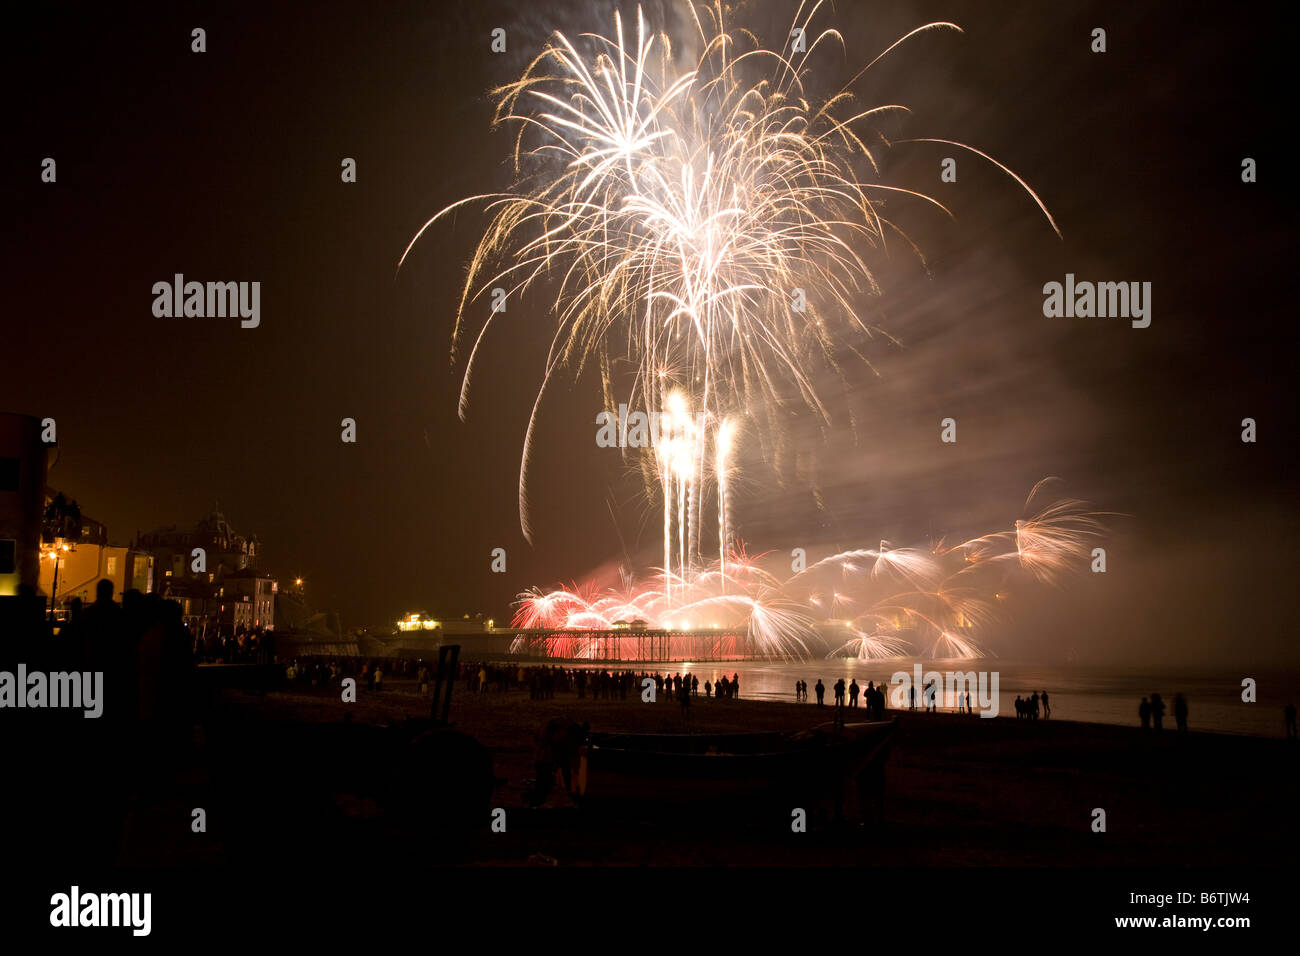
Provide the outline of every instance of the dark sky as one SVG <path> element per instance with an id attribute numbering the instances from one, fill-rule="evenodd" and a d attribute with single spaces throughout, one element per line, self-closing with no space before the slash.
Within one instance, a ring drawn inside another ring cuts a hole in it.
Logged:
<path id="1" fill-rule="evenodd" d="M 541 295 L 515 304 L 487 343 L 465 423 L 455 415 L 461 368 L 450 365 L 450 336 L 463 268 L 483 220 L 471 212 L 430 231 L 395 281 L 396 258 L 426 218 L 461 196 L 508 187 L 509 135 L 491 132 L 490 87 L 513 79 L 551 30 L 610 30 L 612 2 L 215 4 L 82 10 L 56 5 L 11 24 L 6 83 L 4 318 L 0 409 L 56 418 L 62 454 L 50 478 L 123 541 L 157 526 L 193 523 L 218 500 L 236 528 L 260 535 L 272 570 L 308 579 L 310 597 L 354 625 L 388 622 L 410 608 L 505 617 L 515 591 L 579 577 L 610 561 L 654 564 L 655 517 L 622 463 L 592 441 L 601 395 L 590 377 L 555 391 L 544 409 L 531 481 L 536 508 L 532 546 L 522 539 L 516 504 L 521 443 L 551 324 Z M 1297 660 L 1290 598 L 1295 589 L 1292 223 L 1281 140 L 1291 112 L 1281 100 L 1289 54 L 1264 5 L 881 2 L 840 4 L 819 21 L 844 33 L 848 55 L 825 60 L 844 80 L 905 32 L 932 19 L 957 21 L 966 32 L 924 35 L 879 64 L 855 88 L 865 101 L 910 106 L 892 136 L 958 139 L 992 153 L 1032 184 L 1062 227 L 1059 241 L 1022 191 L 1001 173 L 960 154 L 958 184 L 936 183 L 944 146 L 899 143 L 884 158 L 885 180 L 943 195 L 958 219 L 954 224 L 918 203 L 888 206 L 928 253 L 928 272 L 899 248 L 879 269 L 885 293 L 870 317 L 904 344 L 868 343 L 879 376 L 859 369 L 842 388 L 843 428 L 829 440 L 796 429 L 790 457 L 747 467 L 736 519 L 751 552 L 921 542 L 927 534 L 969 535 L 1010 524 L 1037 478 L 1061 475 L 1066 492 L 1117 513 L 1109 573 L 1024 614 L 1011 648 L 1050 657 L 1068 648 L 1096 661 L 1232 661 L 1253 667 Z M 195 280 L 262 282 L 262 326 L 244 331 L 234 319 L 155 319 L 151 286 L 180 272 Z M 1153 282 L 1153 324 L 1043 317 L 1043 282 L 1081 279 Z M 776 45 L 794 7 L 775 0 L 743 7 L 736 18 Z M 958 445 L 938 443 L 938 420 L 958 419 Z M 684 7 L 648 4 L 677 31 Z M 1242 157 L 1258 159 L 1260 183 L 1240 182 Z M 1109 53 L 1089 52 L 1092 27 L 1107 28 Z M 508 573 L 489 573 L 491 548 L 507 548 Z M 1259 443 L 1240 442 L 1241 418 L 1259 421 Z M 510 52 L 490 54 L 489 33 L 506 28 Z M 341 418 L 357 419 L 359 443 L 340 442 Z M 357 159 L 358 183 L 340 183 L 341 158 Z M 40 160 L 57 159 L 58 183 L 40 183 Z M 194 26 L 207 29 L 207 53 L 189 52 Z"/>

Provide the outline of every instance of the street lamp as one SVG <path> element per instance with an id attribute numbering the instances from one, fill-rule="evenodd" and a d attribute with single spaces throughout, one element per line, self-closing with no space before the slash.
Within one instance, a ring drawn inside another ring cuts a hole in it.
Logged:
<path id="1" fill-rule="evenodd" d="M 55 612 L 57 597 L 57 590 L 60 562 L 64 552 L 71 550 L 63 537 L 55 537 L 52 549 L 43 556 L 55 560 L 54 568 L 53 585 L 51 591 L 50 616 L 51 623 L 55 620 Z"/>

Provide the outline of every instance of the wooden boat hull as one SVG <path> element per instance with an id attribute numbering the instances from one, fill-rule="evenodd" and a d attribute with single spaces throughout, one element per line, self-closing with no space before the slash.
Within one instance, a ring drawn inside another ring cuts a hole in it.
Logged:
<path id="1" fill-rule="evenodd" d="M 730 814 L 751 811 L 769 817 L 773 811 L 830 802 L 839 810 L 848 787 L 854 784 L 865 799 L 864 790 L 883 786 L 883 766 L 897 724 L 893 721 L 851 724 L 836 729 L 832 723 L 794 734 L 773 733 L 685 735 L 595 734 L 580 752 L 577 792 L 586 806 L 637 813 L 700 809 L 711 805 Z"/>

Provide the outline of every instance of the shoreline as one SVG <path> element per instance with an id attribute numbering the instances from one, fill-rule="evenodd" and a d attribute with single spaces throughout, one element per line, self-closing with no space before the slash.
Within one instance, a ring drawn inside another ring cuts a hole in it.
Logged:
<path id="1" fill-rule="evenodd" d="M 1151 729 L 1144 731 L 1136 717 L 1130 722 L 1095 720 L 1066 716 L 1041 717 L 1036 720 L 1018 719 L 1003 706 L 995 717 L 986 718 L 977 713 L 968 717 L 972 720 L 989 721 L 1006 721 L 1029 724 L 1049 724 L 1073 723 L 1088 727 L 1107 728 L 1125 728 L 1155 736 L 1166 734 L 1172 736 L 1178 733 L 1171 713 L 1167 714 L 1167 723 L 1162 730 Z M 1187 733 L 1191 735 L 1214 735 L 1237 739 L 1285 740 L 1285 732 L 1268 733 L 1211 727 L 1196 727 L 1193 721 Z M 756 703 L 781 707 L 818 709 L 814 701 L 798 702 L 768 695 L 744 696 L 744 685 L 741 697 L 734 702 Z M 384 694 L 403 695 L 418 699 L 418 682 L 411 679 L 390 679 L 385 680 Z M 456 679 L 453 701 L 466 694 L 474 696 L 475 692 L 467 690 L 465 678 Z M 956 709 L 939 706 L 936 714 L 953 718 L 960 718 L 968 716 Z M 834 708 L 830 701 L 832 697 L 831 685 L 827 683 L 827 702 L 822 709 L 826 712 L 825 720 L 831 720 Z M 905 708 L 886 707 L 885 718 L 910 712 Z M 707 704 L 717 698 L 706 698 L 702 692 L 692 698 L 693 702 Z M 573 691 L 566 691 L 556 695 L 556 700 L 574 696 Z M 550 667 L 559 665 L 530 664 L 524 667 Z M 514 694 L 526 693 L 518 687 L 507 693 Z M 668 706 L 668 701 L 662 701 L 652 706 Z M 1060 700 L 1067 695 L 1058 693 L 1053 699 Z M 618 701 L 626 704 L 634 701 L 630 694 L 626 701 Z M 502 662 L 484 662 L 496 666 L 503 666 Z M 1279 713 L 1277 723 L 1282 728 L 1282 717 Z M 492 690 L 487 696 L 497 695 L 500 691 Z M 914 714 L 922 714 L 922 708 L 918 707 Z M 224 665 L 200 665 L 201 668 Z M 591 669 L 609 669 L 594 665 Z M 854 708 L 846 708 L 846 712 L 852 713 Z M 647 673 L 654 674 L 656 670 L 648 669 Z M 364 696 L 365 692 L 359 689 L 359 695 Z M 712 661 L 710 666 L 721 666 Z M 641 668 L 628 668 L 640 672 Z M 520 662 L 510 662 L 513 667 Z"/>

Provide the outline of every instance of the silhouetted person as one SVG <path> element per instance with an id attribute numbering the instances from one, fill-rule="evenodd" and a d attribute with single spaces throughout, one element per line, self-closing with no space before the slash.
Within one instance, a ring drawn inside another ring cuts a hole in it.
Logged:
<path id="1" fill-rule="evenodd" d="M 1158 692 L 1151 695 L 1151 715 L 1153 727 L 1157 731 L 1162 730 L 1165 705 Z"/>
<path id="2" fill-rule="evenodd" d="M 1048 693 L 1044 690 L 1041 694 L 1041 701 L 1043 709 L 1043 715 L 1045 719 L 1049 719 L 1051 714 Z"/>
<path id="3" fill-rule="evenodd" d="M 814 689 L 817 699 L 817 705 L 819 708 L 824 706 L 824 700 L 825 688 L 821 679 L 819 678 L 816 683 Z"/>
<path id="4" fill-rule="evenodd" d="M 845 695 L 845 683 L 841 677 L 833 686 L 834 694 L 834 704 L 837 708 L 843 706 Z"/>
<path id="5" fill-rule="evenodd" d="M 1016 715 L 1017 719 L 1022 719 L 1025 715 L 1025 703 L 1018 694 L 1015 703 Z"/>
<path id="6" fill-rule="evenodd" d="M 1286 737 L 1293 740 L 1297 738 L 1297 713 L 1296 706 L 1292 703 L 1288 703 L 1284 710 Z"/>
<path id="7" fill-rule="evenodd" d="M 848 687 L 849 693 L 850 707 L 854 708 L 858 708 L 858 700 L 860 692 L 860 688 L 855 679 L 853 679 Z"/>
<path id="8" fill-rule="evenodd" d="M 1175 695 L 1174 708 L 1177 732 L 1187 732 L 1188 728 L 1187 722 L 1188 714 L 1188 706 L 1183 694 L 1179 693 Z"/>
<path id="9" fill-rule="evenodd" d="M 915 706 L 916 696 L 916 690 L 914 685 L 909 685 L 908 693 L 909 701 L 909 711 L 915 712 L 916 708 Z"/>
<path id="10" fill-rule="evenodd" d="M 925 702 L 926 708 L 926 712 L 937 712 L 937 691 L 934 680 L 931 680 L 926 689 L 926 698 Z"/>
<path id="11" fill-rule="evenodd" d="M 965 698 L 966 714 L 974 714 L 971 706 L 971 700 L 969 690 L 965 694 Z"/>
<path id="12" fill-rule="evenodd" d="M 796 680 L 796 702 L 800 701 L 802 698 L 802 681 Z"/>
<path id="13" fill-rule="evenodd" d="M 1143 697 L 1139 707 L 1139 715 L 1142 729 L 1146 730 L 1150 729 L 1150 723 L 1152 715 L 1152 708 L 1148 698 Z"/>
<path id="14" fill-rule="evenodd" d="M 739 680 L 738 673 L 733 673 L 733 676 L 729 688 L 731 697 L 739 698 Z"/>
<path id="15" fill-rule="evenodd" d="M 1039 713 L 1039 695 L 1036 691 L 1030 698 L 1028 712 L 1031 720 L 1037 720 Z"/>

